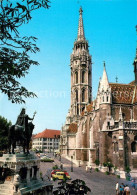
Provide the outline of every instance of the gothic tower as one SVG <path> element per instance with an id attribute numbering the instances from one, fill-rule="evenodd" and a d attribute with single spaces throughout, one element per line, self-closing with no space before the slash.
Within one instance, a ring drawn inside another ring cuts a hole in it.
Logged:
<path id="1" fill-rule="evenodd" d="M 136 55 L 135 59 L 133 63 L 134 67 L 135 81 L 135 85 L 137 85 L 137 45 L 136 48 Z M 136 33 L 137 31 L 137 24 L 136 26 Z"/>
<path id="2" fill-rule="evenodd" d="M 87 104 L 91 103 L 92 93 L 92 87 L 91 83 L 92 81 L 91 77 L 92 73 L 91 62 L 91 56 L 89 53 L 88 45 L 88 41 L 85 38 L 83 23 L 82 12 L 83 12 L 82 8 L 80 8 L 79 13 L 79 18 L 78 33 L 76 41 L 74 42 L 74 46 L 73 51 L 71 57 L 70 63 L 71 71 L 71 105 L 70 114 L 72 121 L 76 121 Z"/>

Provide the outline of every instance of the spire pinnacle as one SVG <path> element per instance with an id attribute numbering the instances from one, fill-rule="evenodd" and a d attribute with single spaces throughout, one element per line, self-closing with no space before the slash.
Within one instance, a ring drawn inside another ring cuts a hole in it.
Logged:
<path id="1" fill-rule="evenodd" d="M 78 35 L 77 40 L 80 40 L 85 39 L 84 31 L 83 22 L 82 14 L 83 12 L 82 7 L 80 7 L 79 12 L 79 20 L 78 31 Z"/>
<path id="2" fill-rule="evenodd" d="M 101 81 L 101 88 L 105 90 L 106 89 L 109 87 L 109 83 L 106 71 L 105 62 L 104 62 L 103 66 L 104 64 L 104 68 L 103 75 Z"/>

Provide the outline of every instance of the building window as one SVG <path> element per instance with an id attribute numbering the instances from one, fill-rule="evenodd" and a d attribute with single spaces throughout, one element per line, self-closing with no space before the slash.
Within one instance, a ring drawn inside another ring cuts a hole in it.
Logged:
<path id="1" fill-rule="evenodd" d="M 77 115 L 79 115 L 79 106 L 77 104 Z"/>
<path id="2" fill-rule="evenodd" d="M 82 92 L 82 102 L 85 102 L 85 89 L 83 89 Z"/>
<path id="3" fill-rule="evenodd" d="M 47 141 L 47 138 L 43 138 L 43 141 Z"/>
<path id="4" fill-rule="evenodd" d="M 109 99 L 107 95 L 107 101 L 108 103 L 108 99 Z"/>
<path id="5" fill-rule="evenodd" d="M 78 102 L 78 90 L 76 89 L 75 93 L 76 97 L 76 101 Z"/>
<path id="6" fill-rule="evenodd" d="M 104 95 L 103 97 L 103 103 L 104 101 Z"/>
<path id="7" fill-rule="evenodd" d="M 137 152 L 137 145 L 135 141 L 131 143 L 131 148 L 132 152 Z"/>
<path id="8" fill-rule="evenodd" d="M 85 71 L 82 71 L 82 83 L 86 82 L 85 81 Z"/>
<path id="9" fill-rule="evenodd" d="M 114 152 L 118 152 L 118 143 L 116 141 L 114 144 Z"/>
<path id="10" fill-rule="evenodd" d="M 75 81 L 77 85 L 78 82 L 78 72 L 75 72 Z"/>

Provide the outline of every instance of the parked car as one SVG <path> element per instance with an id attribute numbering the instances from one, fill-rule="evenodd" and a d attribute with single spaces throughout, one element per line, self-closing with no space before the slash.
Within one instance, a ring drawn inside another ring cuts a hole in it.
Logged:
<path id="1" fill-rule="evenodd" d="M 64 174 L 68 180 L 69 178 L 70 180 L 70 176 L 67 172 L 67 175 L 66 172 L 57 172 L 54 174 L 52 174 L 52 178 L 54 179 L 58 179 L 63 180 L 64 178 Z"/>
<path id="2" fill-rule="evenodd" d="M 52 178 L 52 175 L 56 173 L 56 172 L 60 172 L 62 170 L 58 169 L 54 169 L 53 171 L 52 169 L 51 176 Z"/>

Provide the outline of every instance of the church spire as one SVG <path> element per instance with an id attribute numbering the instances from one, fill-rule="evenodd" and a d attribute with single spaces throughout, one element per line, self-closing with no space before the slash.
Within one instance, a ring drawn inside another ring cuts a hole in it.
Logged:
<path id="1" fill-rule="evenodd" d="M 137 85 L 137 45 L 136 47 L 136 56 L 133 64 L 134 66 L 135 80 L 135 85 Z M 136 26 L 136 33 L 137 31 L 137 24 Z"/>
<path id="2" fill-rule="evenodd" d="M 84 30 L 83 22 L 82 13 L 83 12 L 82 7 L 80 7 L 79 12 L 79 22 L 78 31 L 78 35 L 77 40 L 79 41 L 80 40 L 84 40 L 85 39 Z"/>
<path id="3" fill-rule="evenodd" d="M 105 65 L 105 61 L 104 63 L 104 69 L 102 78 L 101 83 L 101 88 L 105 90 L 106 89 L 109 87 L 109 83 L 107 74 Z"/>

